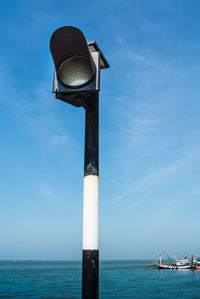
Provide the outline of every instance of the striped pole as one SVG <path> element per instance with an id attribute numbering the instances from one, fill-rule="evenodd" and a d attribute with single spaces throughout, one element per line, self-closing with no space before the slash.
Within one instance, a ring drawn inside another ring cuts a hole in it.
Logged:
<path id="1" fill-rule="evenodd" d="M 83 206 L 83 244 L 82 267 L 82 299 L 99 299 L 99 257 L 98 234 L 98 218 L 99 184 L 99 97 L 98 92 L 90 93 L 89 105 L 89 109 L 86 109 L 85 130 L 85 148 L 84 171 L 84 183 Z"/>

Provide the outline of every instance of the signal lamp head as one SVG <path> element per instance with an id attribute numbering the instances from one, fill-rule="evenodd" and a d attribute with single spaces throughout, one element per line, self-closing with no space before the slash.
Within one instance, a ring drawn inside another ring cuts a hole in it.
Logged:
<path id="1" fill-rule="evenodd" d="M 66 85 L 69 88 L 73 88 L 77 89 L 82 87 L 88 85 L 91 80 L 95 77 L 96 73 L 96 69 L 89 49 L 85 37 L 82 32 L 78 28 L 71 26 L 65 26 L 60 28 L 59 28 L 52 34 L 50 42 L 50 48 L 51 52 L 58 78 L 62 84 Z"/>
<path id="2" fill-rule="evenodd" d="M 61 82 L 67 86 L 73 88 L 78 88 L 83 86 L 89 83 L 89 82 L 93 77 L 94 76 L 93 71 L 90 60 L 87 58 L 83 56 L 74 56 L 67 59 L 63 62 L 61 64 L 58 68 L 58 76 Z"/>

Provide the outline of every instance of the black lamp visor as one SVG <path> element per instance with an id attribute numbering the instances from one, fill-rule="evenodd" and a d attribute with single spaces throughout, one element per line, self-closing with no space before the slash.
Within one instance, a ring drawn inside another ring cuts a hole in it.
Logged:
<path id="1" fill-rule="evenodd" d="M 50 49 L 56 70 L 59 79 L 62 83 L 71 88 L 77 88 L 81 86 L 87 85 L 90 81 L 95 75 L 96 70 L 85 37 L 81 30 L 75 27 L 71 26 L 65 26 L 57 29 L 52 35 L 50 41 Z M 76 77 L 76 80 L 71 80 Z M 85 82 L 83 79 L 85 75 Z M 80 80 L 82 75 L 82 81 Z"/>

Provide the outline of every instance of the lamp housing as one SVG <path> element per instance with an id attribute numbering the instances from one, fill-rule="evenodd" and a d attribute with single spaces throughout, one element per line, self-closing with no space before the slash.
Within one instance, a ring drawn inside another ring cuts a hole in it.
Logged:
<path id="1" fill-rule="evenodd" d="M 57 29 L 52 35 L 50 41 L 50 49 L 55 67 L 53 86 L 53 91 L 58 99 L 59 99 L 78 107 L 83 106 L 87 101 L 88 95 L 92 92 L 98 92 L 100 89 L 100 68 L 110 67 L 95 41 L 87 44 L 84 34 L 78 28 L 71 26 L 64 26 Z"/>

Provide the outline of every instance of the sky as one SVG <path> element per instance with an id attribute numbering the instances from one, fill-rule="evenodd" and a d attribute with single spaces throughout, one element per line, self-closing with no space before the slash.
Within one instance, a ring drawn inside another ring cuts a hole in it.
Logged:
<path id="1" fill-rule="evenodd" d="M 173 256 L 188 253 L 199 254 L 200 250 L 199 230 L 200 226 L 200 120 L 199 116 L 200 106 L 200 2 L 195 0 L 101 0 L 94 1 L 48 0 L 24 0 L 12 1 L 0 0 L 0 117 L 1 121 L 0 132 L 0 260 L 81 260 L 82 250 L 83 170 L 84 160 L 84 127 L 85 117 L 83 108 L 77 108 L 56 99 L 52 92 L 54 66 L 49 49 L 49 40 L 54 30 L 65 25 L 76 26 L 82 30 L 88 41 L 96 41 L 110 64 L 110 68 L 101 71 L 100 112 L 100 259 L 155 259 L 164 251 Z"/>

